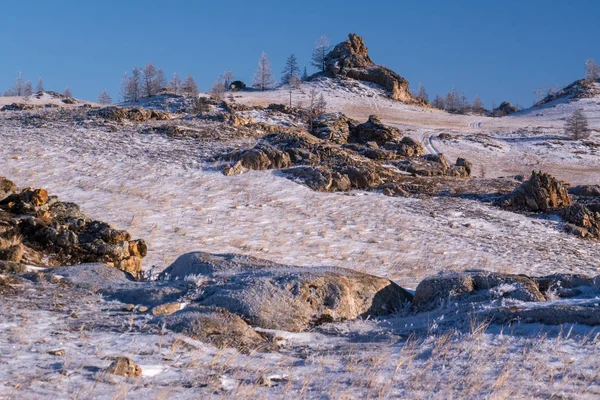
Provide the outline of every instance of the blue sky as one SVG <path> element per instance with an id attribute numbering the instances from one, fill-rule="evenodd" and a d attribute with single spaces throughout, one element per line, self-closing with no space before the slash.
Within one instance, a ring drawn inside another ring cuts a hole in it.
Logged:
<path id="1" fill-rule="evenodd" d="M 583 76 L 583 62 L 591 57 L 600 63 L 600 25 L 597 20 L 600 13 L 600 2 L 591 0 L 563 1 L 513 0 L 495 1 L 310 1 L 296 2 L 274 1 L 124 1 L 23 1 L 6 0 L 2 2 L 0 20 L 0 38 L 3 50 L 0 65 L 0 91 L 9 88 L 20 70 L 34 84 L 41 75 L 47 89 L 61 91 L 68 85 L 76 97 L 93 100 L 104 87 L 117 100 L 121 75 L 135 65 L 141 66 L 149 61 L 164 69 L 169 78 L 174 72 L 193 75 L 202 90 L 206 90 L 223 70 L 232 70 L 236 77 L 250 83 L 261 50 L 268 54 L 275 72 L 279 75 L 287 56 L 295 52 L 302 66 L 307 65 L 314 43 L 319 36 L 326 35 L 333 44 L 340 42 L 352 31 L 364 37 L 373 60 L 394 70 L 409 80 L 413 89 L 421 82 L 431 96 L 448 92 L 454 86 L 472 99 L 476 94 L 482 98 L 486 106 L 506 100 L 528 106 L 536 99 L 531 90 L 556 85 L 563 86 Z"/>

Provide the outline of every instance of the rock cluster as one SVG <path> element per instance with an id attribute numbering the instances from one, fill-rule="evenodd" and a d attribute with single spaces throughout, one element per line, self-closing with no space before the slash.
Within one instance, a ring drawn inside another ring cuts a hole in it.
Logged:
<path id="1" fill-rule="evenodd" d="M 469 177 L 472 166 L 467 160 L 459 159 L 456 165 L 451 166 L 442 155 L 423 155 L 424 150 L 420 143 L 408 137 L 402 137 L 402 133 L 399 129 L 383 124 L 377 116 L 371 116 L 367 122 L 360 124 L 340 114 L 329 114 L 320 118 L 317 122 L 314 135 L 296 128 L 276 128 L 275 133 L 265 136 L 253 148 L 226 154 L 221 158 L 231 163 L 224 166 L 223 172 L 228 175 L 235 175 L 247 169 L 259 170 L 278 169 L 293 179 L 317 191 L 344 191 L 353 189 L 370 190 L 384 189 L 389 183 L 396 183 L 406 180 L 407 176 L 398 171 L 405 171 L 416 176 L 436 176 Z M 390 165 L 397 167 L 395 171 Z"/>
<path id="2" fill-rule="evenodd" d="M 150 120 L 168 120 L 172 119 L 172 115 L 166 112 L 154 110 L 148 110 L 141 107 L 122 107 L 111 106 L 97 109 L 93 109 L 88 112 L 88 116 L 92 118 L 104 119 L 109 121 L 120 122 L 128 121 L 135 122 L 142 122 Z"/>
<path id="3" fill-rule="evenodd" d="M 0 179 L 0 238 L 4 244 L 0 246 L 0 262 L 21 263 L 40 266 L 72 265 L 87 262 L 102 262 L 129 273 L 134 278 L 140 278 L 142 272 L 141 259 L 148 253 L 144 240 L 131 240 L 131 236 L 128 232 L 114 229 L 104 222 L 89 219 L 80 210 L 76 204 L 59 201 L 57 197 L 48 195 L 45 189 L 17 189 L 15 184 L 5 179 Z"/>
<path id="4" fill-rule="evenodd" d="M 330 53 L 325 57 L 326 71 L 335 76 L 345 77 L 357 80 L 374 83 L 382 87 L 388 91 L 391 98 L 407 103 L 411 103 L 422 104 L 422 100 L 415 97 L 409 92 L 409 85 L 408 81 L 390 69 L 375 64 L 368 55 L 368 51 L 363 38 L 355 34 L 349 34 L 348 40 L 336 45 Z"/>
<path id="5" fill-rule="evenodd" d="M 572 205 L 567 189 L 563 184 L 549 174 L 533 171 L 529 180 L 525 182 L 508 195 L 501 199 L 500 203 L 503 207 L 533 211 L 545 211 L 554 210 Z"/>

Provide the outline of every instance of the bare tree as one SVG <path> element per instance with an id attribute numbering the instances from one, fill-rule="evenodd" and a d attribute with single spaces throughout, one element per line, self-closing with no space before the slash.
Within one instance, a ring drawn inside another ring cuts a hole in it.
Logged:
<path id="1" fill-rule="evenodd" d="M 288 83 L 289 83 L 288 87 L 289 97 L 289 107 L 291 108 L 293 107 L 292 98 L 293 93 L 295 89 L 299 88 L 301 81 L 299 77 L 295 75 L 292 75 L 289 79 Z"/>
<path id="2" fill-rule="evenodd" d="M 44 86 L 44 85 L 42 77 L 39 77 L 38 80 L 36 87 L 36 93 L 40 93 L 45 91 Z"/>
<path id="3" fill-rule="evenodd" d="M 14 84 L 12 90 L 15 96 L 22 96 L 24 95 L 24 91 L 23 74 L 19 72 Z"/>
<path id="4" fill-rule="evenodd" d="M 223 99 L 226 92 L 226 87 L 224 82 L 222 78 L 222 76 L 220 76 L 215 83 L 214 83 L 209 91 L 209 93 L 212 99 L 217 102 L 221 102 Z"/>
<path id="5" fill-rule="evenodd" d="M 155 81 L 155 94 L 158 94 L 159 92 L 167 87 L 167 80 L 164 72 L 162 68 L 157 69 L 157 73 Z"/>
<path id="6" fill-rule="evenodd" d="M 32 85 L 30 81 L 26 81 L 23 91 L 23 96 L 27 97 L 28 98 L 33 95 L 33 89 Z"/>
<path id="7" fill-rule="evenodd" d="M 454 86 L 452 90 L 452 91 L 446 94 L 445 101 L 444 100 L 445 105 L 445 109 L 450 112 L 455 112 L 459 111 L 461 107 L 460 104 L 461 101 L 460 96 L 458 92 Z"/>
<path id="8" fill-rule="evenodd" d="M 231 89 L 231 85 L 234 79 L 234 75 L 232 71 L 225 71 L 222 75 L 221 77 L 226 90 L 230 90 Z"/>
<path id="9" fill-rule="evenodd" d="M 329 41 L 327 37 L 323 35 L 317 41 L 314 48 L 311 60 L 311 64 L 318 70 L 321 72 L 325 72 L 326 69 L 325 60 L 330 48 Z"/>
<path id="10" fill-rule="evenodd" d="M 288 84 L 294 78 L 299 78 L 300 72 L 297 61 L 296 57 L 293 53 L 287 59 L 284 68 L 282 72 L 282 83 Z M 294 79 L 295 82 L 298 79 Z"/>
<path id="11" fill-rule="evenodd" d="M 182 83 L 178 73 L 174 73 L 173 77 L 169 83 L 168 87 L 170 91 L 174 93 L 179 95 L 181 93 L 182 89 Z"/>
<path id="12" fill-rule="evenodd" d="M 142 97 L 150 97 L 156 95 L 156 86 L 157 70 L 153 63 L 149 62 L 146 66 L 143 67 L 142 71 L 143 75 L 142 82 Z"/>
<path id="13" fill-rule="evenodd" d="M 73 97 L 72 93 L 68 85 L 64 90 L 62 94 L 65 96 L 70 98 Z"/>
<path id="14" fill-rule="evenodd" d="M 594 81 L 600 79 L 600 66 L 599 66 L 591 59 L 590 59 L 585 62 L 585 66 L 586 78 L 589 81 Z"/>
<path id="15" fill-rule="evenodd" d="M 106 89 L 99 94 L 98 98 L 98 102 L 101 104 L 106 104 L 104 105 L 112 104 L 112 99 Z"/>
<path id="16" fill-rule="evenodd" d="M 193 77 L 189 75 L 187 75 L 183 83 L 182 89 L 185 94 L 192 96 L 197 96 L 199 92 L 198 87 Z"/>
<path id="17" fill-rule="evenodd" d="M 575 140 L 588 138 L 591 132 L 588 126 L 588 121 L 586 117 L 583 113 L 581 109 L 576 109 L 573 113 L 566 121 L 564 130 L 566 135 L 571 137 Z"/>
<path id="18" fill-rule="evenodd" d="M 322 93 L 319 94 L 313 86 L 310 90 L 309 95 L 308 122 L 309 121 L 310 132 L 314 131 L 313 130 L 314 122 L 324 113 L 327 105 L 324 97 Z"/>
<path id="19" fill-rule="evenodd" d="M 121 94 L 124 102 L 137 102 L 142 96 L 142 73 L 141 69 L 136 66 L 132 69 L 131 77 L 126 72 L 124 75 L 121 84 Z"/>
<path id="20" fill-rule="evenodd" d="M 429 97 L 424 87 L 420 82 L 417 91 L 414 93 L 415 97 L 422 99 L 424 102 L 428 103 L 429 101 Z"/>
<path id="21" fill-rule="evenodd" d="M 485 109 L 484 108 L 483 102 L 481 100 L 479 96 L 475 96 L 474 100 L 473 98 L 472 108 L 474 112 L 479 114 L 483 113 Z"/>
<path id="22" fill-rule="evenodd" d="M 436 108 L 440 109 L 441 110 L 445 109 L 445 102 L 443 97 L 437 94 L 433 101 L 432 105 Z"/>
<path id="23" fill-rule="evenodd" d="M 273 76 L 267 54 L 263 51 L 259 59 L 257 71 L 255 73 L 253 82 L 253 86 L 263 91 L 272 88 L 276 82 Z"/>

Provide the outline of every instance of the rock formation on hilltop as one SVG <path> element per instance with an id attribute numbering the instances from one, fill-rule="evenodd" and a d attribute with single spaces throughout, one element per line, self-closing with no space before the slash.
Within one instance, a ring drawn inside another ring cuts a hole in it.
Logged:
<path id="1" fill-rule="evenodd" d="M 374 83 L 386 89 L 392 99 L 413 104 L 423 104 L 423 102 L 412 95 L 409 91 L 409 85 L 408 81 L 393 71 L 385 67 L 375 64 L 368 55 L 368 51 L 363 38 L 355 34 L 349 34 L 349 39 L 339 44 L 325 57 L 326 71 L 334 76 L 345 77 L 362 81 Z"/>

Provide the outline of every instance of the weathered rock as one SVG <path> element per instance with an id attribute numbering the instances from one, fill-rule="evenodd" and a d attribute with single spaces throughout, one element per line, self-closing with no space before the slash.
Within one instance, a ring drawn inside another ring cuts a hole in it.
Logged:
<path id="1" fill-rule="evenodd" d="M 456 162 L 456 166 L 461 167 L 463 167 L 469 177 L 471 175 L 472 169 L 473 168 L 472 163 L 467 160 L 463 158 L 458 158 Z"/>
<path id="2" fill-rule="evenodd" d="M 251 149 L 244 151 L 239 155 L 239 160 L 244 168 L 256 170 L 279 169 L 289 167 L 291 164 L 290 156 L 286 153 L 266 143 L 262 143 Z"/>
<path id="3" fill-rule="evenodd" d="M 294 179 L 300 181 L 313 190 L 323 192 L 327 192 L 348 191 L 352 187 L 351 182 L 347 175 L 343 175 L 338 172 L 329 170 L 327 167 L 323 166 L 312 167 L 308 166 L 301 166 L 288 169 L 282 171 Z"/>
<path id="4" fill-rule="evenodd" d="M 4 200 L 4 199 L 13 194 L 17 191 L 17 186 L 11 181 L 7 179 L 0 177 L 0 201 Z"/>
<path id="5" fill-rule="evenodd" d="M 202 305 L 222 307 L 241 316 L 252 324 L 269 329 L 282 329 L 292 331 L 301 331 L 326 321 L 337 321 L 361 317 L 385 315 L 400 309 L 403 303 L 411 300 L 412 296 L 402 288 L 388 280 L 346 269 L 329 267 L 295 267 L 281 265 L 251 257 L 230 254 L 218 255 L 198 252 L 186 254 L 180 257 L 160 275 L 164 279 L 182 279 L 188 276 L 198 275 L 209 281 L 195 302 Z"/>
<path id="6" fill-rule="evenodd" d="M 111 374 L 118 375 L 126 377 L 137 377 L 141 375 L 142 371 L 141 367 L 135 364 L 130 358 L 126 357 L 117 357 L 111 364 L 107 369 L 106 372 Z"/>
<path id="7" fill-rule="evenodd" d="M 11 194 L 0 201 L 0 223 L 6 237 L 23 236 L 22 245 L 10 248 L 0 249 L 0 258 L 9 261 L 18 262 L 22 261 L 32 265 L 44 266 L 71 265 L 89 262 L 103 262 L 129 273 L 137 279 L 141 277 L 141 259 L 147 255 L 147 248 L 144 240 L 131 240 L 131 236 L 128 232 L 114 229 L 107 224 L 99 221 L 88 220 L 81 212 L 76 204 L 60 202 L 56 197 L 48 195 L 45 189 L 33 189 L 15 190 L 11 187 Z"/>
<path id="8" fill-rule="evenodd" d="M 167 328 L 173 331 L 184 334 L 198 340 L 210 343 L 219 348 L 234 347 L 244 352 L 261 347 L 267 348 L 269 345 L 264 338 L 251 328 L 243 319 L 223 308 L 197 305 L 190 305 L 183 309 L 163 318 L 157 320 L 160 324 L 164 323 Z"/>
<path id="9" fill-rule="evenodd" d="M 325 140 L 338 144 L 343 144 L 347 143 L 350 135 L 350 127 L 356 125 L 355 121 L 349 119 L 342 114 L 324 114 L 315 122 L 314 131 L 314 135 L 319 138 Z"/>
<path id="10" fill-rule="evenodd" d="M 93 109 L 88 112 L 88 116 L 117 122 L 129 121 L 136 122 L 142 122 L 150 120 L 167 120 L 172 119 L 171 114 L 161 111 L 153 110 L 149 110 L 139 107 L 124 107 L 110 106 L 98 109 Z"/>
<path id="11" fill-rule="evenodd" d="M 589 208 L 582 204 L 574 204 L 559 211 L 561 216 L 568 224 L 572 224 L 581 229 L 570 228 L 583 237 L 600 237 L 600 214 L 592 212 Z"/>
<path id="12" fill-rule="evenodd" d="M 522 184 L 510 194 L 501 199 L 500 203 L 503 207 L 510 208 L 524 209 L 532 211 L 545 211 L 557 209 L 563 207 L 571 206 L 572 203 L 565 186 L 549 174 L 533 171 L 529 180 Z"/>
<path id="13" fill-rule="evenodd" d="M 30 104 L 18 103 L 11 103 L 13 104 L 3 106 L 0 110 L 1 111 L 24 111 L 35 110 L 41 108 L 41 106 L 39 105 Z"/>
<path id="14" fill-rule="evenodd" d="M 399 140 L 401 133 L 399 129 L 397 128 L 384 125 L 376 115 L 371 115 L 367 122 L 358 125 L 353 128 L 350 133 L 350 141 L 360 143 L 366 143 L 371 141 L 375 142 L 379 145 L 383 145 L 387 142 L 391 142 Z"/>
<path id="15" fill-rule="evenodd" d="M 529 323 L 539 323 L 549 325 L 572 324 L 579 324 L 591 326 L 596 326 L 600 325 L 600 308 L 594 304 L 583 305 L 540 304 L 538 307 L 529 308 L 511 307 L 504 307 L 490 314 L 490 322 L 500 324 L 512 323 L 518 321 Z"/>
<path id="16" fill-rule="evenodd" d="M 246 170 L 243 166 L 241 161 L 237 161 L 234 165 L 229 164 L 225 164 L 222 169 L 224 175 L 227 176 L 231 176 L 238 175 L 244 172 Z"/>
<path id="17" fill-rule="evenodd" d="M 600 197 L 600 185 L 580 185 L 582 186 L 577 186 L 570 188 L 569 188 L 568 192 L 573 195 L 585 197 Z"/>
<path id="18" fill-rule="evenodd" d="M 151 312 L 153 316 L 167 316 L 176 313 L 184 308 L 184 303 L 174 302 L 172 303 L 167 303 L 156 306 L 152 308 Z"/>
<path id="19" fill-rule="evenodd" d="M 470 170 L 468 161 L 459 158 L 456 165 L 452 166 L 450 165 L 443 154 L 429 154 L 418 157 L 416 157 L 394 162 L 393 165 L 402 170 L 415 175 L 424 176 L 447 176 L 467 178 L 470 174 Z"/>
<path id="20" fill-rule="evenodd" d="M 496 117 L 501 117 L 509 115 L 514 113 L 518 111 L 518 108 L 513 105 L 509 102 L 505 102 L 507 101 L 501 103 L 498 107 L 492 110 L 492 115 Z"/>
<path id="21" fill-rule="evenodd" d="M 408 81 L 386 67 L 375 65 L 369 56 L 368 51 L 363 39 L 355 34 L 349 34 L 349 39 L 335 46 L 333 50 L 326 56 L 325 61 L 327 71 L 334 76 L 346 77 L 357 80 L 374 83 L 382 87 L 388 91 L 391 98 L 408 103 L 413 103 L 422 104 L 422 101 L 414 97 L 408 90 Z"/>
<path id="22" fill-rule="evenodd" d="M 420 143 L 409 137 L 404 137 L 398 142 L 386 142 L 382 148 L 393 151 L 399 156 L 408 157 L 412 157 L 424 155 L 424 151 L 423 147 Z"/>
<path id="23" fill-rule="evenodd" d="M 483 301 L 496 298 L 509 298 L 529 302 L 541 302 L 546 300 L 533 279 L 520 275 L 505 274 L 483 271 L 466 271 L 464 272 L 443 272 L 437 275 L 427 278 L 420 282 L 416 289 L 413 300 L 413 307 L 420 311 L 428 311 L 446 303 L 452 302 L 469 295 L 468 302 Z"/>

